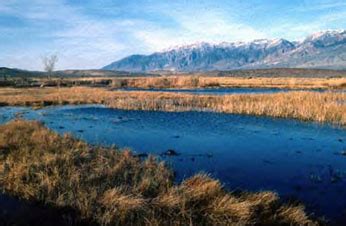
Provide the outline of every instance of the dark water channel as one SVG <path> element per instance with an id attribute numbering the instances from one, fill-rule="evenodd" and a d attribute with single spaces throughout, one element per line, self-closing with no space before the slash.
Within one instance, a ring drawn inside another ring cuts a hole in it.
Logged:
<path id="1" fill-rule="evenodd" d="M 236 115 L 207 112 L 180 112 L 176 113 L 145 111 L 130 111 L 109 109 L 102 106 L 86 105 L 88 106 L 74 106 L 52 107 L 36 110 L 18 107 L 6 107 L 0 108 L 0 124 L 15 117 L 16 113 L 22 112 L 24 118 L 42 121 L 50 128 L 60 133 L 70 132 L 92 144 L 110 145 L 115 144 L 120 147 L 129 147 L 138 154 L 155 154 L 170 164 L 176 172 L 178 181 L 202 171 L 210 174 L 214 177 L 220 179 L 225 186 L 231 190 L 244 189 L 251 191 L 272 190 L 278 192 L 281 197 L 297 199 L 303 201 L 309 211 L 335 220 L 343 216 L 346 210 L 346 155 L 346 130 L 341 128 L 309 122 L 301 122 L 296 120 Z M 179 155 L 173 156 L 161 155 L 171 149 Z"/>

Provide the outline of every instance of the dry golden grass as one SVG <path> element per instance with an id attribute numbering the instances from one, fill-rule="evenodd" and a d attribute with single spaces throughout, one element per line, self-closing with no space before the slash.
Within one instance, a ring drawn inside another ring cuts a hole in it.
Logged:
<path id="1" fill-rule="evenodd" d="M 346 93 L 324 92 L 324 93 L 300 91 L 270 94 L 241 94 L 220 96 L 206 95 L 197 95 L 177 93 L 157 92 L 148 92 L 138 91 L 134 92 L 118 91 L 111 91 L 100 88 L 73 87 L 71 88 L 17 89 L 6 88 L 0 89 L 0 105 L 10 105 L 33 106 L 40 107 L 42 106 L 64 104 L 105 104 L 110 107 L 121 109 L 142 110 L 174 111 L 205 110 L 218 112 L 266 116 L 288 118 L 332 123 L 343 126 L 346 125 Z"/>
<path id="2" fill-rule="evenodd" d="M 66 80 L 78 84 L 88 83 L 93 84 L 108 84 L 115 88 L 127 87 L 144 88 L 191 88 L 222 87 L 231 87 L 274 88 L 303 89 L 337 89 L 346 88 L 346 77 L 336 78 L 305 78 L 283 77 L 252 77 L 248 78 L 244 77 L 218 77 L 198 76 L 194 75 L 190 76 L 185 76 L 182 75 L 178 76 L 143 77 L 127 78 L 91 78 L 69 79 Z"/>
<path id="3" fill-rule="evenodd" d="M 41 123 L 17 120 L 4 125 L 0 126 L 0 186 L 8 194 L 43 205 L 70 210 L 64 212 L 64 219 L 72 225 L 84 224 L 109 225 L 318 225 L 317 221 L 312 220 L 304 211 L 303 206 L 289 205 L 282 204 L 277 195 L 271 192 L 247 193 L 237 194 L 228 192 L 221 186 L 220 182 L 202 174 L 195 175 L 178 185 L 173 185 L 172 173 L 164 164 L 157 161 L 152 157 L 142 161 L 127 150 L 122 151 L 91 146 L 68 135 L 61 136 L 47 129 Z"/>
<path id="4" fill-rule="evenodd" d="M 311 78 L 303 77 L 228 77 L 210 76 L 203 74 L 198 74 L 196 75 L 163 76 L 141 77 L 118 77 L 114 78 L 104 77 L 93 77 L 71 78 L 55 78 L 50 80 L 44 79 L 35 79 L 33 80 L 36 85 L 41 84 L 45 84 L 45 86 L 56 86 L 59 84 L 62 86 L 98 86 L 118 88 L 124 88 L 128 87 L 137 88 L 197 88 L 220 87 L 231 87 L 274 88 L 301 89 L 341 89 L 346 88 L 346 77 L 309 77 Z"/>

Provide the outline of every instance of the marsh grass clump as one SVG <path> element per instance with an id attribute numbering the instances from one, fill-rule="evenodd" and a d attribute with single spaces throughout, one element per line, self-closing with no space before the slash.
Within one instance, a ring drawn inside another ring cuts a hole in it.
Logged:
<path id="1" fill-rule="evenodd" d="M 143 162 L 132 156 L 131 152 L 126 150 L 122 151 L 91 147 L 86 144 L 67 135 L 60 136 L 53 132 L 44 128 L 40 123 L 33 122 L 16 121 L 0 128 L 0 151 L 1 172 L 0 185 L 6 193 L 31 201 L 59 207 L 67 207 L 77 210 L 81 219 L 88 219 L 98 221 L 102 207 L 100 202 L 105 194 L 109 194 L 111 190 L 118 189 L 118 194 L 125 197 L 129 194 L 134 194 L 142 199 L 154 197 L 172 185 L 172 173 L 163 164 L 156 161 L 151 157 Z M 125 211 L 122 216 L 126 220 L 134 211 Z M 131 200 L 127 198 L 122 205 Z M 130 210 L 130 206 L 125 208 Z"/>
<path id="2" fill-rule="evenodd" d="M 229 192 L 224 189 L 219 181 L 202 174 L 195 175 L 179 184 L 175 185 L 172 171 L 152 156 L 145 160 L 141 160 L 133 155 L 130 151 L 90 146 L 83 142 L 68 135 L 61 136 L 47 129 L 39 122 L 16 120 L 0 126 L 0 186 L 6 194 L 13 196 L 42 207 L 65 210 L 61 214 L 67 225 L 220 225 L 319 225 L 306 214 L 301 206 L 289 205 L 282 204 L 277 195 L 271 192 L 247 193 L 238 194 Z"/>
<path id="3" fill-rule="evenodd" d="M 216 95 L 197 95 L 180 93 L 166 92 L 126 91 L 112 91 L 101 88 L 73 87 L 71 88 L 16 89 L 6 88 L 0 89 L 0 106 L 30 106 L 36 108 L 52 105 L 75 104 L 104 104 L 112 108 L 131 110 L 177 111 L 210 111 L 235 114 L 240 114 L 288 118 L 325 123 L 331 123 L 340 126 L 346 126 L 346 94 L 342 92 L 317 92 L 299 91 L 268 94 L 239 94 L 218 96 Z"/>
<path id="4" fill-rule="evenodd" d="M 251 76 L 247 77 L 237 76 L 211 76 L 206 74 L 200 73 L 190 75 L 186 74 L 165 76 L 158 76 L 150 77 L 146 76 L 138 77 L 128 77 L 112 78 L 111 83 L 109 78 L 106 77 L 102 78 L 69 78 L 64 80 L 67 86 L 70 83 L 77 85 L 82 85 L 89 86 L 93 84 L 97 84 L 105 86 L 110 84 L 113 88 L 142 88 L 146 89 L 155 88 L 196 88 L 219 87 L 224 87 L 263 88 L 276 88 L 299 89 L 344 89 L 346 85 L 346 80 L 345 76 L 329 78 L 327 77 L 292 77 L 288 76 L 282 77 L 261 77 Z"/>

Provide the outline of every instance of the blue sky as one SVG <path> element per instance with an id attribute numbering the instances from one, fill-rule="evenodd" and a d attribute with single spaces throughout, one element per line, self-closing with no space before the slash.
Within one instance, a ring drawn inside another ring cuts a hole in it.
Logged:
<path id="1" fill-rule="evenodd" d="M 26 69 L 42 70 L 42 57 L 54 53 L 59 55 L 58 69 L 77 69 L 99 68 L 113 61 L 131 54 L 147 54 L 174 46 L 198 42 L 249 41 L 262 38 L 285 38 L 291 40 L 299 40 L 312 33 L 329 29 L 346 29 L 346 0 L 251 0 L 247 1 L 229 0 L 82 0 L 0 0 L 0 66 L 12 67 Z"/>

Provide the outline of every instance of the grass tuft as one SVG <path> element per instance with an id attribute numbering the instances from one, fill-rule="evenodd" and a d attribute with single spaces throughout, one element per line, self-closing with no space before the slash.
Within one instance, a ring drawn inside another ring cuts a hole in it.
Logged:
<path id="1" fill-rule="evenodd" d="M 219 96 L 211 95 L 197 95 L 177 93 L 153 92 L 142 92 L 110 91 L 100 88 L 96 88 L 74 87 L 75 88 L 62 88 L 58 89 L 54 88 L 36 89 L 0 89 L 0 105 L 43 107 L 48 103 L 51 105 L 74 104 L 104 104 L 113 108 L 131 110 L 177 111 L 188 111 L 192 110 L 203 111 L 211 111 L 227 113 L 266 116 L 285 118 L 290 118 L 308 121 L 314 121 L 322 123 L 326 122 L 341 126 L 346 126 L 346 94 L 341 92 L 327 92 L 321 93 L 315 92 L 299 91 L 283 93 L 265 94 L 240 94 Z"/>
<path id="2" fill-rule="evenodd" d="M 306 214 L 301 206 L 289 206 L 282 204 L 277 195 L 271 192 L 247 193 L 238 194 L 226 191 L 218 181 L 204 174 L 198 174 L 184 181 L 180 184 L 174 185 L 174 179 L 172 171 L 152 156 L 143 161 L 133 155 L 130 151 L 90 146 L 83 142 L 68 135 L 61 136 L 46 128 L 41 123 L 30 121 L 16 120 L 0 126 L 0 186 L 6 194 L 43 206 L 64 209 L 62 218 L 67 225 L 226 225 L 318 225 L 317 221 L 312 220 L 310 216 Z"/>

